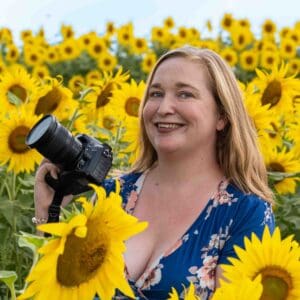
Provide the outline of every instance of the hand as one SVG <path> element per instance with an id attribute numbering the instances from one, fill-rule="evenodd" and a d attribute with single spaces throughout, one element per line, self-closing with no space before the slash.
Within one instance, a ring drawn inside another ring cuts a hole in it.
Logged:
<path id="1" fill-rule="evenodd" d="M 45 176 L 48 172 L 53 178 L 58 179 L 58 175 L 61 171 L 59 167 L 48 160 L 44 159 L 38 169 L 36 173 L 35 180 L 34 192 L 35 208 L 35 214 L 37 218 L 41 218 L 48 219 L 48 209 L 52 202 L 54 195 L 55 191 L 45 182 Z M 62 206 L 66 206 L 72 199 L 73 197 L 72 195 L 68 195 L 63 198 Z"/>

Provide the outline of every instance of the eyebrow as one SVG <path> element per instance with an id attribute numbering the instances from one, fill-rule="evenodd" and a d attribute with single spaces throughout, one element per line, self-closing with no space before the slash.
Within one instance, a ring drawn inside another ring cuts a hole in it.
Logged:
<path id="1" fill-rule="evenodd" d="M 178 88 L 186 87 L 191 88 L 197 91 L 197 90 L 198 89 L 193 86 L 189 84 L 182 82 L 178 82 L 174 85 Z M 154 83 L 148 88 L 162 88 L 161 84 L 159 83 Z"/>

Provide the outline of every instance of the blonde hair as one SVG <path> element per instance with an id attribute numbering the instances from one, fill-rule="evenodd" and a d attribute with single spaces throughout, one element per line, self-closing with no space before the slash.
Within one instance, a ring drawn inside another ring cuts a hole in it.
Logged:
<path id="1" fill-rule="evenodd" d="M 216 101 L 220 114 L 227 120 L 227 124 L 223 130 L 217 133 L 217 142 L 216 144 L 217 160 L 227 179 L 234 184 L 245 193 L 254 193 L 269 202 L 273 203 L 273 195 L 271 190 L 268 186 L 266 168 L 261 154 L 258 149 L 255 128 L 245 109 L 238 84 L 233 72 L 227 64 L 219 55 L 212 51 L 207 49 L 199 49 L 192 47 L 185 46 L 168 52 L 160 57 L 148 78 L 146 90 L 140 109 L 140 152 L 137 160 L 133 167 L 132 171 L 144 171 L 152 166 L 157 159 L 157 155 L 155 150 L 149 140 L 145 130 L 142 112 L 148 97 L 148 91 L 153 79 L 155 73 L 161 63 L 170 58 L 178 57 L 182 57 L 199 63 L 206 68 L 211 89 Z"/>

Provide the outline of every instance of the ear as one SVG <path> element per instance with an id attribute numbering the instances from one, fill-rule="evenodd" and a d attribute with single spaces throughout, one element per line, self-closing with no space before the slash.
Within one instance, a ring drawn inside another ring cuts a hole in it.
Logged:
<path id="1" fill-rule="evenodd" d="M 223 130 L 226 126 L 228 122 L 228 119 L 223 115 L 219 115 L 216 125 L 216 130 L 219 131 Z"/>

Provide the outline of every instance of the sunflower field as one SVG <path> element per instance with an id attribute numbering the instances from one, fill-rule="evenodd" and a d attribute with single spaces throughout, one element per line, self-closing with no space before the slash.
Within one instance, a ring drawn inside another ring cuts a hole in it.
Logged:
<path id="1" fill-rule="evenodd" d="M 45 238 L 34 235 L 36 230 L 31 221 L 34 214 L 34 201 L 33 192 L 35 172 L 43 157 L 35 150 L 27 147 L 25 139 L 33 125 L 46 114 L 52 114 L 74 134 L 85 133 L 109 144 L 112 148 L 114 159 L 110 176 L 128 170 L 134 161 L 138 152 L 138 113 L 147 77 L 158 58 L 168 50 L 188 44 L 200 48 L 208 48 L 220 54 L 234 70 L 242 91 L 245 105 L 255 125 L 260 146 L 268 172 L 269 184 L 275 195 L 274 211 L 278 228 L 273 235 L 265 231 L 262 242 L 253 236 L 246 244 L 246 249 L 237 249 L 240 260 L 232 260 L 233 265 L 224 271 L 233 284 L 224 283 L 213 299 L 227 299 L 224 295 L 234 295 L 238 289 L 248 295 L 230 299 L 259 299 L 262 294 L 271 299 L 265 286 L 268 268 L 252 281 L 247 278 L 258 274 L 247 263 L 247 252 L 253 258 L 255 254 L 278 250 L 278 258 L 273 255 L 267 263 L 283 290 L 281 299 L 300 299 L 300 247 L 300 20 L 292 27 L 278 28 L 272 20 L 266 19 L 262 25 L 260 33 L 254 33 L 248 19 L 237 19 L 227 12 L 220 21 L 217 37 L 212 34 L 212 25 L 208 20 L 201 29 L 176 25 L 172 17 L 168 17 L 159 24 L 151 28 L 147 37 L 135 36 L 133 23 L 128 23 L 118 27 L 112 22 L 108 22 L 102 33 L 91 31 L 78 36 L 71 26 L 62 25 L 60 29 L 60 40 L 54 43 L 48 42 L 42 27 L 37 33 L 27 29 L 21 32 L 21 45 L 17 44 L 9 28 L 0 28 L 0 154 L 0 299 L 11 299 L 28 287 L 22 298 L 27 299 L 40 291 L 45 283 L 25 283 L 25 279 L 30 272 L 30 281 L 37 282 L 42 273 L 35 270 L 32 266 L 42 269 L 53 262 L 53 257 L 46 262 L 38 259 L 41 253 L 46 257 L 54 248 L 59 250 L 67 234 L 74 230 L 74 244 L 82 237 L 93 240 L 94 236 L 88 235 L 88 220 L 98 213 L 83 199 L 64 210 L 65 223 L 57 226 L 42 225 L 42 230 L 60 237 L 45 245 Z M 124 216 L 114 208 L 106 208 L 114 210 L 112 215 L 120 217 L 120 223 L 129 225 L 127 234 L 111 233 L 119 237 L 116 253 L 110 254 L 115 258 L 116 270 L 121 270 L 122 265 L 120 257 L 124 247 L 122 243 L 131 235 L 141 231 L 146 225 Z M 95 280 L 95 289 L 89 292 L 84 289 L 79 292 L 83 299 L 91 299 L 96 292 L 105 299 L 110 299 L 114 293 L 114 289 L 99 285 Z M 130 296 L 132 292 L 122 277 L 116 276 L 114 281 L 119 289 Z M 75 274 L 65 285 L 79 285 L 87 278 L 80 278 Z M 191 286 L 188 290 L 186 299 L 197 299 Z M 244 280 L 237 288 L 234 284 L 238 277 Z M 280 261 L 280 257 L 290 257 L 290 263 Z M 178 299 L 174 289 L 169 299 Z M 101 254 L 92 265 L 101 263 Z M 57 299 L 74 299 L 68 294 L 68 298 L 61 298 L 57 293 Z M 39 299 L 47 299 L 47 294 L 41 294 Z M 63 282 L 65 278 L 62 270 L 60 274 Z M 101 199 L 102 192 L 95 188 Z M 69 264 L 61 259 L 62 266 Z M 51 273 L 47 282 L 52 282 Z"/>

